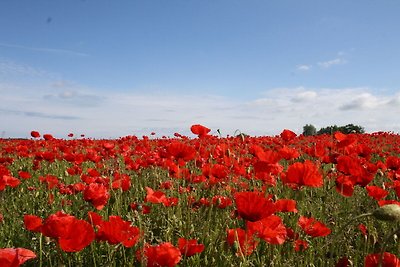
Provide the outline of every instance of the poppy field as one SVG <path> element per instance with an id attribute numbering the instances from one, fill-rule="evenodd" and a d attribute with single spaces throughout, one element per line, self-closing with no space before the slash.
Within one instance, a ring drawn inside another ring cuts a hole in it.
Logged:
<path id="1" fill-rule="evenodd" d="M 61 139 L 32 130 L 30 139 L 0 139 L 0 266 L 238 266 L 400 266 L 400 136 L 394 133 L 352 134 L 347 135 L 337 132 L 330 135 L 303 136 L 284 129 L 280 135 L 254 137 L 243 134 L 225 137 L 210 135 L 210 129 L 201 125 L 192 125 L 190 137 L 176 133 L 173 138 L 157 138 L 152 134 L 142 137 L 128 136 L 110 140 L 75 137 L 72 133 Z"/>

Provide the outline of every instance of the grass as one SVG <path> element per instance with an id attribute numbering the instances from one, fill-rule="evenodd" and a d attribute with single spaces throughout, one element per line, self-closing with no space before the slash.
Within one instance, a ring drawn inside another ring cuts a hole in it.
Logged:
<path id="1" fill-rule="evenodd" d="M 178 238 L 195 239 L 206 247 L 203 252 L 190 257 L 182 257 L 179 266 L 334 266 L 340 258 L 347 257 L 354 266 L 362 266 L 367 255 L 379 252 L 384 245 L 386 251 L 399 257 L 400 245 L 397 235 L 387 236 L 398 228 L 398 223 L 379 221 L 372 217 L 360 218 L 340 232 L 341 228 L 358 215 L 375 210 L 378 206 L 377 201 L 370 197 L 364 187 L 356 185 L 352 197 L 341 196 L 335 189 L 336 179 L 340 173 L 334 169 L 336 162 L 323 163 L 321 158 L 306 153 L 307 149 L 316 143 L 330 144 L 332 137 L 320 137 L 299 138 L 287 143 L 278 138 L 256 138 L 246 137 L 242 139 L 221 138 L 177 140 L 196 148 L 196 158 L 181 164 L 180 169 L 188 168 L 191 177 L 202 175 L 201 162 L 213 164 L 220 163 L 229 168 L 228 177 L 212 185 L 207 182 L 193 183 L 185 174 L 180 178 L 168 169 L 166 160 L 171 159 L 176 166 L 180 164 L 169 156 L 163 156 L 171 140 L 146 140 L 130 139 L 106 140 L 116 145 L 112 150 L 103 147 L 105 140 L 55 140 L 49 141 L 38 140 L 0 141 L 1 157 L 14 159 L 12 163 L 2 163 L 12 176 L 18 178 L 21 170 L 29 172 L 32 177 L 28 179 L 20 179 L 22 183 L 14 188 L 7 186 L 0 193 L 0 214 L 4 215 L 0 226 L 0 248 L 21 247 L 35 251 L 37 258 L 27 261 L 23 266 L 142 266 L 135 254 L 146 244 L 158 244 L 169 242 L 177 246 Z M 94 241 L 80 252 L 64 252 L 56 241 L 41 234 L 26 230 L 23 220 L 25 214 L 35 215 L 44 219 L 60 210 L 86 221 L 88 211 L 96 211 L 105 219 L 113 215 L 118 215 L 140 228 L 143 234 L 135 246 L 128 248 L 120 244 L 115 245 Z M 295 251 L 294 241 L 288 238 L 283 245 L 273 245 L 261 240 L 255 251 L 247 256 L 238 255 L 238 248 L 227 244 L 227 229 L 246 228 L 245 221 L 237 217 L 233 192 L 261 190 L 275 199 L 292 199 L 296 201 L 298 212 L 277 213 L 287 228 L 292 228 L 300 240 L 305 240 L 309 247 L 302 251 Z M 285 173 L 289 165 L 308 158 L 319 164 L 324 181 L 323 187 L 313 188 L 305 186 L 296 191 L 281 182 L 280 174 L 276 175 L 277 183 L 274 187 L 256 178 L 251 165 L 257 160 L 248 150 L 256 142 L 266 149 L 277 151 L 285 144 L 300 152 L 300 157 L 288 160 L 280 159 L 279 164 L 284 168 L 280 173 Z M 84 200 L 82 192 L 71 194 L 61 194 L 59 185 L 51 189 L 39 179 L 43 176 L 54 175 L 65 185 L 81 182 L 81 174 L 68 174 L 68 169 L 75 166 L 82 169 L 82 174 L 86 174 L 89 168 L 97 169 L 101 178 L 110 178 L 111 183 L 116 173 L 129 175 L 131 183 L 129 190 L 109 189 L 110 197 L 104 209 L 96 210 L 91 203 Z M 390 141 L 393 147 L 399 140 L 398 136 L 377 136 L 359 135 L 357 145 L 369 145 L 374 152 L 367 162 L 376 163 L 375 158 L 384 159 L 389 155 L 396 155 L 396 151 L 390 150 Z M 312 217 L 324 223 L 333 232 L 325 237 L 310 237 L 298 226 L 299 216 Z M 162 204 L 145 203 L 146 187 L 163 191 L 167 197 L 179 198 L 176 206 L 167 207 Z M 89 155 L 93 150 L 101 157 L 100 161 L 94 162 L 86 159 L 80 163 L 65 160 L 65 153 Z M 371 184 L 382 186 L 392 184 L 394 180 L 387 175 L 391 170 L 383 170 L 382 175 L 377 172 Z M 224 196 L 232 200 L 232 205 L 222 208 L 212 201 L 213 196 Z M 148 214 L 130 208 L 131 203 L 150 206 L 152 211 Z M 52 152 L 56 159 L 50 162 L 39 158 L 39 152 Z M 140 168 L 133 170 L 127 167 L 126 157 L 138 162 Z M 389 194 L 386 199 L 399 201 L 394 189 L 387 187 Z M 202 198 L 210 200 L 210 205 L 193 205 L 193 201 L 198 201 Z M 242 176 L 234 171 L 234 165 L 244 166 L 245 172 Z M 350 154 L 343 149 L 336 149 L 333 142 L 332 153 Z M 361 222 L 369 231 L 365 237 L 358 227 Z M 28 146 L 28 152 L 24 154 L 17 150 L 18 146 Z M 167 190 L 159 186 L 169 180 L 172 186 Z M 35 162 L 40 162 L 40 168 L 34 168 Z M 124 145 L 128 147 L 129 153 L 123 150 Z"/>

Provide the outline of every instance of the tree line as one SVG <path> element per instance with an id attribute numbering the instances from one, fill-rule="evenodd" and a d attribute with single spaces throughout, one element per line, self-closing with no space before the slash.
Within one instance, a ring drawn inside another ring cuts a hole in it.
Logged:
<path id="1" fill-rule="evenodd" d="M 308 136 L 326 134 L 332 134 L 338 131 L 344 133 L 344 134 L 357 133 L 365 133 L 365 131 L 363 127 L 358 125 L 350 124 L 348 124 L 344 126 L 336 126 L 338 125 L 329 126 L 321 128 L 317 131 L 316 127 L 314 125 L 310 124 L 306 124 L 303 128 L 303 134 L 304 136 Z"/>

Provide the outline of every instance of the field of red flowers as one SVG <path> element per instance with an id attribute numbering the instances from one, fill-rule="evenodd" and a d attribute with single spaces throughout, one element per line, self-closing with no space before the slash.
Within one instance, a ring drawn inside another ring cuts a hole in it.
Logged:
<path id="1" fill-rule="evenodd" d="M 31 139 L 0 139 L 0 266 L 237 266 L 400 266 L 400 136 L 392 133 L 319 135 L 305 137 L 286 130 L 274 137 L 252 137 L 244 135 L 221 137 L 209 135 L 210 129 L 200 125 L 192 125 L 193 139 L 176 133 L 173 138 L 165 138 L 127 136 L 114 140 L 97 140 L 70 135 L 65 139 L 55 139 L 52 135 L 31 131 Z"/>

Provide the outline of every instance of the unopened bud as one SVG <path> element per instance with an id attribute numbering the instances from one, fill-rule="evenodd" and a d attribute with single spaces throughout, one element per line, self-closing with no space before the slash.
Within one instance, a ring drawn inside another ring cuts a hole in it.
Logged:
<path id="1" fill-rule="evenodd" d="M 233 247 L 234 251 L 238 251 L 240 246 L 238 241 L 235 241 L 233 245 Z"/>
<path id="2" fill-rule="evenodd" d="M 374 217 L 380 220 L 387 221 L 400 221 L 400 206 L 396 204 L 390 204 L 383 206 L 375 210 L 372 214 Z"/>

